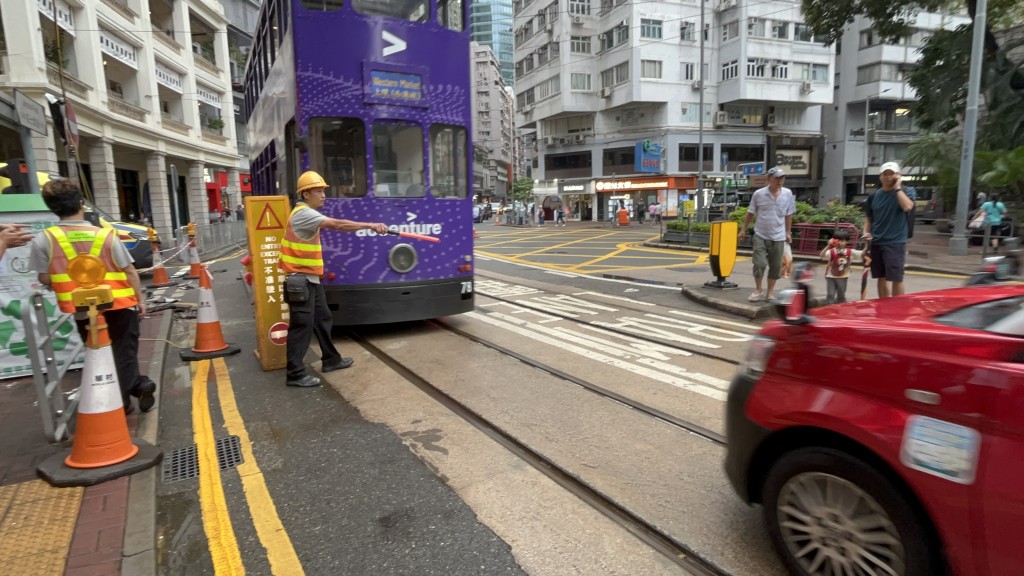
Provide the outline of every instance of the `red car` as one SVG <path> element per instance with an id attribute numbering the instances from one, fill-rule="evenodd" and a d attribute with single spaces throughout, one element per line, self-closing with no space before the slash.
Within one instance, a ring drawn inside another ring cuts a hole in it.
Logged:
<path id="1" fill-rule="evenodd" d="M 873 575 L 928 576 L 945 574 L 998 576 L 1024 575 L 1024 284 L 966 287 L 837 305 L 809 311 L 806 285 L 783 292 L 778 306 L 782 319 L 765 324 L 731 385 L 727 403 L 728 448 L 725 467 L 731 483 L 744 502 L 761 504 L 774 547 L 791 574 L 803 575 Z"/>

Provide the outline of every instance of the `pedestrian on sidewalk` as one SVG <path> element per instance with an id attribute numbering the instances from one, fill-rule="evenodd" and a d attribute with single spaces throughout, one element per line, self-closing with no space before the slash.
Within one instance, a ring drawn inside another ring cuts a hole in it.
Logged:
<path id="1" fill-rule="evenodd" d="M 768 172 L 768 186 L 755 191 L 751 197 L 747 213 L 739 231 L 739 241 L 744 241 L 752 219 L 754 220 L 754 234 L 752 238 L 753 252 L 753 271 L 755 290 L 747 299 L 751 302 L 773 299 L 776 282 L 781 276 L 782 262 L 785 245 L 791 243 L 792 218 L 796 210 L 795 198 L 791 190 L 782 186 L 786 175 L 781 167 L 773 167 Z M 766 291 L 762 280 L 767 272 Z"/>
<path id="2" fill-rule="evenodd" d="M 994 193 L 989 200 L 983 203 L 978 211 L 985 213 L 985 224 L 988 228 L 988 234 L 993 251 L 998 253 L 999 245 L 1000 242 L 999 237 L 1002 233 L 1002 226 L 1003 218 L 1007 211 L 1005 204 L 1001 202 L 999 194 Z"/>
<path id="3" fill-rule="evenodd" d="M 131 397 L 137 397 L 140 410 L 147 412 L 155 405 L 156 384 L 147 376 L 139 373 L 138 350 L 140 332 L 139 319 L 146 311 L 139 275 L 133 264 L 133 259 L 112 228 L 98 228 L 85 220 L 85 206 L 83 194 L 73 180 L 57 179 L 45 183 L 41 195 L 48 208 L 60 218 L 60 222 L 34 238 L 30 246 L 29 267 L 38 273 L 38 281 L 54 291 L 61 312 L 74 315 L 78 332 L 84 343 L 87 339 L 88 318 L 86 312 L 75 310 L 71 293 L 79 285 L 67 275 L 70 260 L 81 254 L 90 254 L 100 259 L 107 270 L 103 283 L 112 289 L 113 305 L 102 312 L 107 325 L 120 388 L 126 414 L 133 410 Z"/>
<path id="4" fill-rule="evenodd" d="M 863 261 L 864 250 L 854 250 L 847 245 L 849 237 L 847 230 L 837 230 L 829 242 L 829 243 L 820 253 L 821 258 L 827 261 L 825 276 L 826 280 L 827 293 L 826 302 L 829 304 L 846 302 L 846 292 L 851 265 L 855 261 Z"/>
<path id="5" fill-rule="evenodd" d="M 555 225 L 559 225 L 565 227 L 566 223 L 564 215 L 564 210 L 562 206 L 555 207 L 555 212 L 556 218 Z"/>
<path id="6" fill-rule="evenodd" d="M 285 285 L 285 298 L 289 306 L 289 324 L 286 354 L 286 385 L 300 387 L 313 387 L 321 385 L 321 379 L 307 373 L 304 361 L 312 336 L 316 335 L 322 354 L 321 374 L 352 366 L 354 359 L 340 356 L 331 338 L 333 320 L 321 282 L 324 271 L 320 233 L 323 228 L 344 233 L 367 229 L 386 235 L 388 228 L 382 223 L 366 223 L 327 217 L 318 211 L 325 203 L 327 184 L 317 172 L 308 171 L 299 176 L 296 193 L 299 199 L 289 217 L 281 247 L 279 265 L 287 275 Z"/>
<path id="7" fill-rule="evenodd" d="M 899 165 L 895 162 L 886 162 L 881 165 L 880 170 L 881 189 L 871 194 L 865 205 L 866 214 L 863 238 L 870 241 L 871 275 L 877 279 L 878 298 L 903 295 L 905 291 L 904 282 L 904 275 L 909 227 L 907 214 L 914 208 L 914 192 L 903 188 Z"/>
<path id="8" fill-rule="evenodd" d="M 0 257 L 1 259 L 7 248 L 13 248 L 22 246 L 28 243 L 33 237 L 32 233 L 24 229 L 26 224 L 0 223 Z"/>

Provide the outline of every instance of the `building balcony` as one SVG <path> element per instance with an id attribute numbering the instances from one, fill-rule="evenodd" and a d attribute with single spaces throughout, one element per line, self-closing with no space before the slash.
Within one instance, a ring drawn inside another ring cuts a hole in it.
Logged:
<path id="1" fill-rule="evenodd" d="M 112 95 L 108 95 L 107 106 L 110 111 L 140 122 L 145 122 L 145 118 L 148 113 L 148 111 L 133 104 L 124 101 Z"/>
<path id="2" fill-rule="evenodd" d="M 178 54 L 181 54 L 183 47 L 177 42 L 173 38 L 170 32 L 160 31 L 156 31 L 153 35 L 158 41 Z"/>
<path id="3" fill-rule="evenodd" d="M 126 2 L 122 0 L 102 0 L 105 5 L 109 7 L 131 23 L 134 24 L 138 16 L 135 12 L 128 7 Z"/>
<path id="4" fill-rule="evenodd" d="M 215 64 L 200 54 L 193 52 L 193 56 L 197 67 L 211 74 L 215 77 L 219 78 L 222 72 Z"/>
<path id="5" fill-rule="evenodd" d="M 228 143 L 228 138 L 224 136 L 217 131 L 215 131 L 211 128 L 204 126 L 201 131 L 201 136 L 204 141 L 223 146 Z"/>
<path id="6" fill-rule="evenodd" d="M 88 92 L 93 88 L 66 71 L 63 73 L 63 87 L 66 91 L 83 99 L 88 99 Z M 47 78 L 51 85 L 59 92 L 62 86 L 61 75 L 60 69 L 53 63 L 47 62 Z"/>
<path id="7" fill-rule="evenodd" d="M 165 113 L 161 115 L 161 125 L 166 129 L 182 135 L 188 136 L 190 132 L 190 127 L 176 118 L 168 114 Z"/>

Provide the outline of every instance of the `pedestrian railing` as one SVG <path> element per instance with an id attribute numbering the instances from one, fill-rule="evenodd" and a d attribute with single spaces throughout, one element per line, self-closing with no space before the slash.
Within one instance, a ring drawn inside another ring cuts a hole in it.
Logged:
<path id="1" fill-rule="evenodd" d="M 230 245 L 240 245 L 246 241 L 247 237 L 246 221 L 237 221 L 219 222 L 202 225 L 196 225 L 196 246 L 199 256 Z M 175 237 L 179 246 L 189 241 L 187 233 L 187 226 L 182 226 L 175 230 Z M 189 250 L 183 250 L 178 255 L 178 260 L 184 264 L 190 264 L 189 255 Z"/>
<path id="2" fill-rule="evenodd" d="M 66 400 L 60 385 L 64 375 L 84 346 L 80 341 L 65 355 L 66 361 L 58 364 L 53 344 L 58 332 L 69 322 L 73 331 L 77 329 L 72 315 L 59 313 L 52 324 L 48 321 L 43 292 L 36 291 L 22 301 L 22 318 L 33 375 L 33 382 L 42 416 L 44 432 L 49 442 L 59 442 L 69 437 L 69 423 L 76 411 L 78 403 L 78 394 L 73 394 Z M 68 338 L 68 342 L 76 340 Z"/>

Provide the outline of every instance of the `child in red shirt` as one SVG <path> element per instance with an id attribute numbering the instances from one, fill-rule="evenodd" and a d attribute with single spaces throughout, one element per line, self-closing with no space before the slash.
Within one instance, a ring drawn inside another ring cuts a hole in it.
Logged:
<path id="1" fill-rule="evenodd" d="M 834 233 L 832 238 L 820 254 L 821 258 L 827 261 L 825 276 L 827 285 L 827 304 L 847 302 L 845 294 L 850 273 L 850 265 L 855 261 L 863 261 L 864 255 L 864 250 L 853 250 L 847 246 L 848 234 L 845 230 L 839 230 Z"/>

